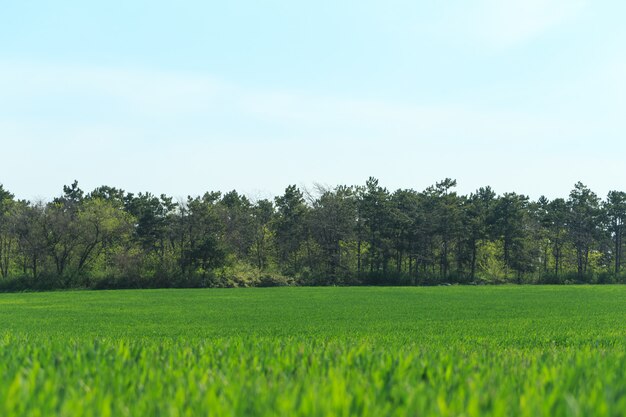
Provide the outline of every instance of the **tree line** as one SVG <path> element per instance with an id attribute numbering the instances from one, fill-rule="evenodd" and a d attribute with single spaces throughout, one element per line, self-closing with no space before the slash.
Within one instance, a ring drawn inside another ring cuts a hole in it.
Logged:
<path id="1" fill-rule="evenodd" d="M 178 202 L 166 195 L 136 194 L 105 185 L 87 193 L 75 183 L 63 187 L 63 193 L 49 203 L 18 200 L 0 184 L 0 289 L 208 287 L 295 285 L 415 285 L 503 283 L 610 283 L 626 281 L 622 266 L 624 223 L 626 219 L 626 192 L 610 191 L 604 201 L 579 181 L 565 199 L 540 197 L 536 202 L 517 192 L 498 195 L 488 186 L 464 196 L 454 191 L 456 181 L 448 178 L 419 192 L 412 189 L 387 190 L 374 178 L 369 178 L 363 186 L 316 187 L 312 192 L 291 185 L 278 197 L 253 201 L 235 191 L 226 193 L 210 192 Z"/>

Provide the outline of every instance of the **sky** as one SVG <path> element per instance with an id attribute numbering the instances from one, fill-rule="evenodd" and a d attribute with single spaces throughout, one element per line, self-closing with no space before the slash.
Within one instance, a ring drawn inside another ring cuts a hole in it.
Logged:
<path id="1" fill-rule="evenodd" d="M 106 1 L 30 0 L 0 4 L 0 183 L 21 199 L 52 199 L 75 179 L 87 191 L 104 184 L 134 192 L 147 191 L 182 198 L 212 190 L 236 190 L 256 199 L 280 195 L 289 183 L 303 187 L 363 184 L 372 175 L 389 189 L 410 188 L 421 190 L 447 177 L 458 180 L 457 192 L 466 194 L 488 184 L 499 193 L 513 191 L 531 196 L 566 197 L 577 181 L 581 181 L 603 198 L 609 190 L 626 190 L 626 24 L 626 2 L 615 0 L 426 0 L 210 1 L 110 0 Z"/>

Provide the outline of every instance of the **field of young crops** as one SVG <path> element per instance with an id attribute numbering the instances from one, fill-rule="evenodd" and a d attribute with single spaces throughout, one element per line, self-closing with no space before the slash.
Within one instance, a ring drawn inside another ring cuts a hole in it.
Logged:
<path id="1" fill-rule="evenodd" d="M 408 416 L 626 416 L 626 287 L 510 287 L 364 288 L 303 288 L 121 291 L 0 294 L 0 416 Z"/>

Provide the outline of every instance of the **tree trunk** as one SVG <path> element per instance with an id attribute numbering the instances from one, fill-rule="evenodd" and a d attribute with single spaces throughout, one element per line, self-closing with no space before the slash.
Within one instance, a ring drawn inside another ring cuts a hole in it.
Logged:
<path id="1" fill-rule="evenodd" d="M 477 244 L 476 239 L 473 239 L 472 242 L 471 266 L 470 277 L 473 282 L 475 279 L 476 272 L 477 254 Z"/>
<path id="2" fill-rule="evenodd" d="M 361 275 L 361 241 L 360 236 L 357 240 L 357 276 L 360 277 Z"/>
<path id="3" fill-rule="evenodd" d="M 620 273 L 621 265 L 621 256 L 622 236 L 621 225 L 617 228 L 616 232 L 615 243 L 615 275 L 618 275 Z"/>

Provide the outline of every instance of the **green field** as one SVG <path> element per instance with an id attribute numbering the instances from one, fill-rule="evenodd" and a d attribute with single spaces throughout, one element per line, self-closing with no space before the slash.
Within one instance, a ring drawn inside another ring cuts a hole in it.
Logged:
<path id="1" fill-rule="evenodd" d="M 372 288 L 303 288 L 121 291 L 0 294 L 0 416 L 298 416 L 622 416 L 626 414 L 626 286 L 572 287 L 506 287 Z"/>

